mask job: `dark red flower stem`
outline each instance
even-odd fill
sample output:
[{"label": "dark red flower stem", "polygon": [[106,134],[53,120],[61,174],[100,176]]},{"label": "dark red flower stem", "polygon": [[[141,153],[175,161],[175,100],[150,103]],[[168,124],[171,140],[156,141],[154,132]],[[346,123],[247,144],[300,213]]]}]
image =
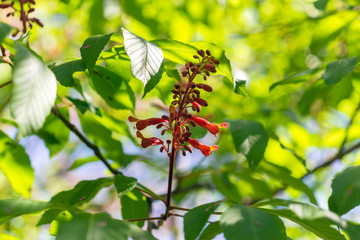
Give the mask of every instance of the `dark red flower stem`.
[{"label": "dark red flower stem", "polygon": [[26,32],[26,26],[27,18],[26,14],[24,10],[23,3],[24,5],[23,0],[21,0],[19,1],[20,5],[20,19],[21,21],[23,26],[23,30],[22,31],[24,35]]},{"label": "dark red flower stem", "polygon": [[171,210],[170,205],[171,207],[171,200],[172,186],[174,169],[176,157],[176,153],[178,149],[178,140],[179,140],[176,134],[177,132],[177,128],[179,128],[182,126],[177,126],[177,123],[180,119],[183,111],[186,107],[186,97],[185,97],[188,92],[190,88],[190,84],[196,76],[198,72],[193,72],[191,76],[189,77],[188,82],[186,89],[184,93],[180,95],[178,110],[177,116],[175,118],[174,126],[172,126],[171,121],[169,125],[171,129],[172,127],[173,132],[172,143],[172,148],[170,156],[169,170],[168,181],[168,188],[167,192],[166,209],[165,217],[166,219],[169,215],[169,210]]}]

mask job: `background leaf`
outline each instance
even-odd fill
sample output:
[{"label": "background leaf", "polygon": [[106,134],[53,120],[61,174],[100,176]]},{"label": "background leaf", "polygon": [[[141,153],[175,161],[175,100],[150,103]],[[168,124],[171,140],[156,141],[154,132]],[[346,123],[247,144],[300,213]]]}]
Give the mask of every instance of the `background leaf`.
[{"label": "background leaf", "polygon": [[234,88],[234,92],[237,94],[247,98],[249,97],[248,93],[246,89],[246,81],[242,80],[237,80],[233,83],[235,84]]},{"label": "background leaf", "polygon": [[31,190],[34,178],[34,171],[31,165],[30,160],[23,147],[15,142],[9,137],[7,135],[0,131],[0,166],[1,170],[5,175],[11,184],[14,190],[19,194],[29,199],[31,192]]},{"label": "background leaf", "polygon": [[329,209],[337,214],[342,215],[348,212],[355,207],[360,205],[360,166],[351,166],[338,173],[333,180],[331,187],[332,189],[332,193],[328,201]]},{"label": "background leaf", "polygon": [[92,73],[97,60],[101,52],[109,41],[112,34],[111,32],[110,34],[102,35],[97,35],[90,37],[84,41],[83,45],[80,49],[82,60],[88,69],[91,76]]},{"label": "background leaf", "polygon": [[230,131],[232,135],[235,146],[236,151],[245,155],[248,161],[250,168],[255,169],[258,164],[263,157],[268,140],[268,135],[264,128],[260,123],[252,121],[242,120],[229,120],[230,126]]},{"label": "background leaf", "polygon": [[192,209],[184,215],[184,227],[185,239],[188,240],[195,240],[198,236],[206,224],[210,216],[217,208],[221,202],[212,202],[214,203],[210,203],[198,206]]},{"label": "background leaf", "polygon": [[157,74],[160,68],[164,58],[162,51],[159,47],[152,43],[147,41],[144,39],[135,35],[123,28],[122,27],[124,42],[125,50],[131,61],[131,66],[132,74],[137,78],[143,82],[145,87],[147,83],[151,78],[151,77]]},{"label": "background leaf", "polygon": [[357,62],[357,58],[356,56],[354,57],[341,59],[337,61],[329,63],[326,68],[325,72],[323,76],[325,83],[329,85],[333,85],[339,82],[345,76],[353,71]]},{"label": "background leaf", "polygon": [[[51,198],[50,202],[56,204],[61,204],[65,206],[78,206],[82,204],[91,200],[97,193],[101,188],[109,186],[113,183],[113,178],[98,178],[100,179],[86,181],[82,181],[76,185],[73,189],[66,191],[60,192]],[[63,210],[54,209],[50,209],[43,214],[37,225],[47,224],[52,222]]]},{"label": "background leaf", "polygon": [[72,60],[53,67],[53,71],[55,75],[57,80],[59,81],[61,85],[68,87],[70,87],[74,86],[75,82],[74,81],[73,75],[75,72],[84,71],[86,70],[86,67],[82,60]]},{"label": "background leaf", "polygon": [[53,73],[44,63],[31,53],[29,49],[18,43],[16,43],[16,56],[15,54],[16,61],[14,65],[13,81],[14,86],[12,96],[10,100],[10,107],[12,114],[15,118],[19,126],[19,130],[17,138],[20,139],[40,129],[45,121],[46,118],[50,112],[56,98],[56,93],[57,87],[55,75]]},{"label": "background leaf", "polygon": [[37,201],[25,199],[3,199],[1,200],[0,201],[0,224],[2,224],[6,222],[15,217],[26,214],[34,213],[45,210],[46,209],[50,206],[50,204],[46,202]]},{"label": "background leaf", "polygon": [[72,220],[68,222],[62,222],[59,227],[58,234],[55,240],[114,240],[112,239],[126,240],[130,237],[134,239],[155,240],[155,238],[148,232],[142,230],[135,225],[131,223],[121,221],[113,219],[106,213],[101,213],[93,214],[85,213],[83,214],[79,214],[74,216]]},{"label": "background leaf", "polygon": [[3,40],[10,32],[12,27],[7,24],[6,24],[2,22],[0,22],[0,42],[1,44]]},{"label": "background leaf", "polygon": [[240,239],[255,240],[261,239],[274,240],[287,240],[286,236],[285,227],[282,221],[277,217],[257,209],[249,206],[239,205],[235,205],[226,210],[222,215],[220,222],[222,228],[225,236],[227,240],[236,240]]},{"label": "background leaf", "polygon": [[[127,193],[127,194],[122,196],[120,200],[121,202],[121,211],[123,219],[129,219],[144,218],[148,217],[148,206],[147,201],[145,196],[137,190],[133,189],[132,191]],[[134,223],[141,227],[144,225],[144,221],[139,221]]]},{"label": "background leaf", "polygon": [[120,198],[126,194],[131,191],[135,188],[137,183],[137,179],[130,177],[125,176],[121,174],[119,174],[115,176],[115,185],[118,195],[119,199]]}]

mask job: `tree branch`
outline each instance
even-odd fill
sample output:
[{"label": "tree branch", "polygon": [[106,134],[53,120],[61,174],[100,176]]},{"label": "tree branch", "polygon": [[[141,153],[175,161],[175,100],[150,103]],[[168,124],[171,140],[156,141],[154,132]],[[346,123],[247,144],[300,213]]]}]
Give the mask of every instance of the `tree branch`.
[{"label": "tree branch", "polygon": [[0,88],[4,87],[12,83],[12,80],[9,81],[4,83],[0,85]]},{"label": "tree branch", "polygon": [[83,142],[91,149],[92,149],[94,153],[104,164],[114,175],[120,174],[122,173],[118,171],[113,168],[102,154],[99,148],[91,142],[78,130],[76,126],[69,122],[59,111],[56,107],[53,107],[52,109],[52,113],[66,125],[69,129],[71,131]]}]

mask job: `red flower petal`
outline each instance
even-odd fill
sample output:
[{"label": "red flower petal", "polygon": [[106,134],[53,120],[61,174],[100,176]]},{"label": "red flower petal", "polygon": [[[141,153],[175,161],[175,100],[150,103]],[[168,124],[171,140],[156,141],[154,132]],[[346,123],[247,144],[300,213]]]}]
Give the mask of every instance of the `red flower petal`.
[{"label": "red flower petal", "polygon": [[145,148],[149,147],[150,146],[160,145],[163,144],[163,140],[160,139],[155,137],[150,137],[152,138],[143,138],[141,144],[142,147]]},{"label": "red flower petal", "polygon": [[140,120],[136,123],[136,127],[138,130],[142,130],[151,125],[156,125],[163,122],[167,122],[167,121],[161,118],[148,118],[150,119]]},{"label": "red flower petal", "polygon": [[195,148],[200,150],[205,156],[209,156],[212,152],[212,151],[216,151],[218,148],[218,146],[216,145],[210,146],[203,144],[198,141],[194,139],[190,138],[189,143]]}]

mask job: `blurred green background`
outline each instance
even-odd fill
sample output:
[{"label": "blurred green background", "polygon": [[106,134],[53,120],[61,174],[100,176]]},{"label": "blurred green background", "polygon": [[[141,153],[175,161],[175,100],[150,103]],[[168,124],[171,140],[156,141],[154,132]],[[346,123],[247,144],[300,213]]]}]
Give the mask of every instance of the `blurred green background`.
[{"label": "blurred green background", "polygon": [[[360,76],[358,67],[334,86],[328,86],[321,77],[327,64],[340,58],[358,56],[360,45],[360,0],[320,0],[316,1],[302,0],[160,0],[155,1],[141,0],[60,0],[36,1],[36,11],[32,14],[44,22],[44,28],[35,27],[31,30],[30,45],[48,63],[58,63],[63,59],[80,57],[80,49],[85,39],[92,35],[120,32],[122,27],[147,40],[169,38],[183,42],[206,41],[214,43],[225,50],[231,62],[234,79],[247,81],[248,98],[234,94],[232,82],[220,76],[212,77],[207,82],[214,88],[214,92],[205,94],[209,106],[202,111],[202,116],[208,116],[214,122],[222,122],[228,119],[245,119],[258,121],[263,124],[270,137],[264,159],[289,169],[293,177],[300,177],[335,153],[341,144],[344,137],[348,133],[348,144],[358,142],[360,135],[359,115],[355,117],[353,123],[346,134],[348,122],[359,104]],[[247,174],[247,164],[242,156],[235,153],[230,134],[226,131],[220,138],[218,154],[202,160],[198,154],[180,159],[178,165],[179,175],[191,175],[199,169],[210,172],[190,180],[188,184],[213,182],[220,184],[220,178],[226,179],[231,189],[244,199],[253,199],[269,196],[271,188],[282,185],[277,180],[261,173]],[[68,172],[74,160],[90,156],[91,152],[72,135],[64,150],[50,159],[48,151],[40,138],[32,136],[21,141],[30,157],[36,174],[32,198],[46,200],[59,191],[69,188],[82,179],[94,179],[105,174],[104,167],[99,163],[90,163]],[[117,132],[116,138],[123,140],[124,152],[144,156],[127,166],[125,173],[136,177],[157,193],[162,194],[166,192],[167,160],[155,150],[144,151],[137,148],[128,137],[124,137]],[[355,151],[325,170],[310,176],[304,180],[314,191],[320,206],[327,209],[327,199],[330,194],[331,179],[337,171],[350,164],[359,164],[359,154]],[[164,80],[142,100],[142,83],[135,79],[130,83],[137,97],[135,112],[138,117],[150,117],[159,114],[154,104],[170,104],[170,93],[166,90],[174,83]],[[50,239],[47,226],[34,229],[38,216],[27,216],[11,222],[11,228],[16,230],[23,239]],[[109,108],[90,87],[83,74],[75,74],[81,81],[86,95],[97,106],[123,124],[132,112],[128,110],[117,110]],[[227,192],[201,188],[178,198],[188,207],[219,199]],[[102,209],[108,211],[115,217],[120,217],[118,201],[114,196],[113,189],[107,189],[91,202],[89,206],[92,210]],[[154,236],[163,239],[182,239],[182,219],[173,219],[166,223],[166,227],[154,232]],[[288,235],[293,239],[317,239],[314,235],[288,222]],[[15,196],[5,178],[0,174],[0,198]],[[281,196],[308,202],[304,193],[289,187]],[[57,93],[61,96],[77,96],[77,92],[60,87]],[[344,216],[349,220],[360,221],[359,212],[355,210]],[[4,124],[0,128],[11,136],[15,131],[11,126]],[[0,20],[16,25],[16,19],[7,19],[1,11]],[[106,127],[128,129],[127,125],[117,126],[115,120]],[[4,106],[0,117],[9,118],[8,107]],[[289,79],[288,84],[272,85],[285,78]],[[210,175],[220,169],[219,179],[215,180]],[[163,208],[154,206],[154,215],[162,213]],[[284,149],[282,145],[295,151],[299,157]],[[234,167],[231,172],[220,170]],[[76,120],[76,114],[70,112],[71,117]],[[306,158],[306,168],[302,162]]]}]

